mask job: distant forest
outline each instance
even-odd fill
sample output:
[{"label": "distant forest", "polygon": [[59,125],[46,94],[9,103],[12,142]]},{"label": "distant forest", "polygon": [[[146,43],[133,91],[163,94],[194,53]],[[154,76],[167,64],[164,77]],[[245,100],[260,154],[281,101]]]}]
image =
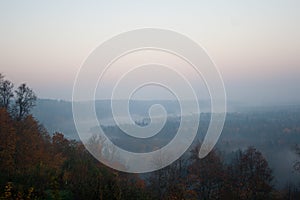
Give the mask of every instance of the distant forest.
[{"label": "distant forest", "polygon": [[[165,200],[188,199],[300,199],[300,192],[299,179],[286,183],[282,188],[275,187],[277,181],[273,170],[265,156],[265,151],[278,153],[282,149],[295,153],[296,160],[290,167],[294,169],[295,177],[300,174],[300,149],[298,145],[300,132],[299,121],[299,110],[278,111],[274,112],[236,113],[230,114],[217,147],[204,159],[199,159],[198,154],[201,138],[179,159],[169,166],[155,172],[144,174],[131,174],[119,172],[107,167],[92,157],[81,142],[71,137],[66,137],[60,132],[50,132],[32,115],[32,111],[37,102],[36,95],[25,83],[14,89],[14,84],[0,75],[0,194],[0,199],[50,199],[79,199],[102,199],[106,200],[135,199],[161,199]],[[114,126],[105,126],[106,130],[112,134],[118,134],[119,130]],[[168,123],[169,127],[163,131],[176,129],[176,120]],[[203,116],[204,122],[203,128],[198,131],[200,136],[205,129],[205,119],[209,119],[209,114]],[[62,114],[60,121],[70,117]],[[115,141],[122,140],[122,137],[116,137]],[[55,121],[48,126],[58,122],[49,118]],[[45,111],[54,112],[50,109]],[[254,145],[250,145],[252,140]]]},{"label": "distant forest", "polygon": [[[300,173],[297,173],[294,168],[295,163],[298,159],[295,149],[300,142],[300,105],[267,106],[263,107],[242,107],[241,104],[239,108],[227,113],[225,125],[216,147],[226,162],[231,159],[232,155],[239,150],[245,150],[248,146],[253,146],[263,154],[273,171],[274,179],[274,186],[278,189],[282,189],[289,183],[298,184],[300,177]],[[117,145],[124,149],[135,152],[144,152],[151,151],[155,148],[164,146],[173,138],[179,125],[180,119],[178,104],[174,101],[132,101],[130,108],[131,113],[136,119],[136,124],[143,126],[148,124],[150,120],[147,112],[150,106],[154,103],[160,103],[165,107],[169,114],[168,120],[162,130],[156,136],[149,139],[135,139],[122,132],[119,127],[112,122],[112,114],[110,109],[110,102],[107,100],[100,100],[96,102],[96,109],[100,122],[104,121],[102,128],[105,132],[107,137]],[[33,116],[41,122],[50,133],[61,132],[69,139],[80,140],[75,127],[72,114],[72,106],[71,102],[55,100],[38,99],[36,105],[33,109]],[[195,140],[195,146],[198,141],[202,141],[206,133],[208,125],[210,121],[210,113],[203,112],[200,118],[198,133]],[[99,127],[91,127],[86,130],[97,135]],[[210,104],[203,102],[204,106]],[[187,157],[190,155],[183,155]]]}]

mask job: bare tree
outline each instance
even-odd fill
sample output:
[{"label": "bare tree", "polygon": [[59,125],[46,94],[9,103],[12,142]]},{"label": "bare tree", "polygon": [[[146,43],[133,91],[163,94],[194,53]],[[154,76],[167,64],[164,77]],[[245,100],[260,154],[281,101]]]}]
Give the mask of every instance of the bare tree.
[{"label": "bare tree", "polygon": [[[171,164],[163,168],[156,171],[150,173],[148,179],[149,186],[149,190],[153,191],[153,197],[156,199],[162,199],[166,200],[173,199],[185,199],[190,197],[190,192],[188,188],[186,183],[187,167],[187,161],[183,156]],[[160,152],[159,156],[153,158],[153,162],[154,166],[161,168],[165,165],[168,159],[169,155],[168,153],[164,153],[160,150],[158,151]]]},{"label": "bare tree", "polygon": [[199,152],[201,145],[200,141],[191,151],[189,170],[189,176],[188,174],[189,179],[188,183],[190,188],[196,193],[198,199],[220,199],[223,187],[225,170],[224,169],[224,164],[222,159],[220,153],[213,149],[205,158],[201,159],[199,157]]},{"label": "bare tree", "polygon": [[35,103],[37,98],[34,92],[24,83],[20,85],[16,91],[15,89],[15,106],[14,110],[15,114],[17,120],[21,120],[25,118],[30,112],[30,111],[35,105]]},{"label": "bare tree", "polygon": [[8,110],[11,99],[14,95],[13,94],[13,87],[14,87],[13,83],[8,80],[5,80],[3,75],[1,73],[0,75],[0,107],[7,108]]},{"label": "bare tree", "polygon": [[[299,172],[300,172],[300,160],[299,160],[295,162],[294,165],[294,169]],[[298,145],[296,145],[295,149],[295,153],[300,157],[300,146]]]},{"label": "bare tree", "polygon": [[249,147],[244,151],[239,151],[236,157],[231,165],[228,169],[228,186],[227,191],[231,191],[230,198],[228,199],[270,199],[272,190],[273,189],[272,182],[273,179],[272,170],[269,168],[267,160],[263,157],[262,153],[257,150],[253,147]]}]

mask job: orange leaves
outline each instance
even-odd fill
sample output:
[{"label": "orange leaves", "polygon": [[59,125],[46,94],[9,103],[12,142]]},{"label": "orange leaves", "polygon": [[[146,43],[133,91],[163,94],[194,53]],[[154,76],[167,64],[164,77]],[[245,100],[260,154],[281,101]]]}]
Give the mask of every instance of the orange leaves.
[{"label": "orange leaves", "polygon": [[13,123],[9,115],[5,109],[0,109],[0,166],[1,170],[5,171],[6,172],[12,172],[13,169],[15,165],[14,157],[16,149],[16,132],[13,126]]}]

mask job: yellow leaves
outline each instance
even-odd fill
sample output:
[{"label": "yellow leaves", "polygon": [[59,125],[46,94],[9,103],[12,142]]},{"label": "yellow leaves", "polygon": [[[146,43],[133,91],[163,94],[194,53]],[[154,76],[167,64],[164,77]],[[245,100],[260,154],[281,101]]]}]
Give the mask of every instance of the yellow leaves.
[{"label": "yellow leaves", "polygon": [[8,199],[12,197],[12,191],[11,193],[12,187],[12,183],[10,182],[9,181],[5,187],[5,190],[4,195],[5,199]]},{"label": "yellow leaves", "polygon": [[26,198],[28,200],[30,200],[33,192],[34,190],[33,186],[32,188],[31,186],[28,190],[28,194]]},{"label": "yellow leaves", "polygon": [[4,192],[4,196],[2,197],[0,197],[1,200],[13,200],[11,199],[20,200],[28,200],[32,199],[33,195],[34,189],[33,187],[30,187],[27,192],[27,194],[25,194],[21,191],[16,191],[16,187],[15,189],[12,182],[8,182],[5,186]]}]

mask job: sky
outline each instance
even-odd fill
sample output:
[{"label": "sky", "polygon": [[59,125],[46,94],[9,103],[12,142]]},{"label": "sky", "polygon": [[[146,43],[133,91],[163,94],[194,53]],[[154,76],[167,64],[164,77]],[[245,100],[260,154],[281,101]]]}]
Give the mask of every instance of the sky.
[{"label": "sky", "polygon": [[9,0],[0,2],[0,72],[17,85],[24,82],[34,89],[39,98],[45,98],[71,100],[73,84],[77,73],[84,61],[97,46],[113,36],[123,32],[146,27],[168,29],[184,34],[202,46],[219,69],[224,81],[228,99],[253,104],[284,103],[300,103],[300,2],[296,0],[263,0],[227,1],[217,0],[205,1],[197,0],[183,1],[169,0],[161,1],[157,0],[145,1],[132,0],[122,1],[78,1],[74,0],[46,1],[22,1]]}]

